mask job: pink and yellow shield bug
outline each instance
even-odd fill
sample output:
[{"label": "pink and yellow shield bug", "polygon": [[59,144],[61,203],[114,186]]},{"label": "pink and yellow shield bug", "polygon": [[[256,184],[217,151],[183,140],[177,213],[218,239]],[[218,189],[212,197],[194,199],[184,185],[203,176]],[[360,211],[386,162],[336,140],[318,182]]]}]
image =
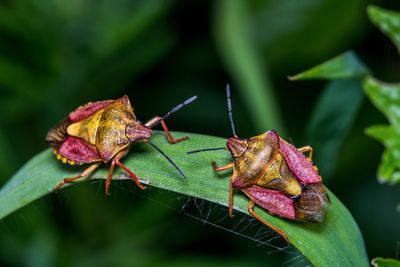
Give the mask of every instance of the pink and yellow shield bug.
[{"label": "pink and yellow shield bug", "polygon": [[161,123],[162,127],[167,135],[168,141],[172,144],[182,141],[188,138],[187,136],[176,139],[171,135],[164,121],[168,117],[179,109],[195,100],[196,96],[192,97],[175,107],[163,117],[157,116],[152,118],[144,124],[137,119],[134,113],[127,95],[115,100],[106,100],[88,103],[76,109],[49,131],[45,139],[53,149],[56,157],[64,163],[68,163],[72,165],[92,164],[80,174],[76,176],[63,179],[53,190],[57,190],[65,184],[90,175],[103,163],[111,162],[105,185],[105,191],[107,195],[115,164],[120,166],[135,182],[139,188],[144,189],[137,176],[128,168],[119,161],[127,154],[133,143],[140,142],[144,142],[148,143],[161,153],[178,171],[182,176],[186,178],[184,174],[172,160],[166,155],[153,143],[149,139],[152,135],[152,128]]},{"label": "pink and yellow shield bug", "polygon": [[[218,172],[232,169],[233,171],[230,177],[229,204],[229,214],[232,218],[233,204],[233,195],[234,189],[238,189],[245,193],[250,200],[248,206],[248,212],[254,217],[277,232],[287,240],[285,233],[262,218],[254,210],[254,205],[256,204],[270,213],[287,219],[319,223],[323,222],[326,210],[330,202],[329,198],[317,169],[312,162],[312,147],[308,146],[297,148],[280,137],[276,131],[272,130],[257,136],[246,139],[240,139],[236,134],[233,119],[229,84],[226,89],[227,97],[228,114],[230,119],[233,136],[228,139],[226,145],[232,156],[233,161],[223,166],[217,166],[216,162],[211,163],[214,170]],[[226,149],[224,148],[209,148],[187,152],[190,154],[204,151]],[[308,157],[302,154],[308,152]]]}]

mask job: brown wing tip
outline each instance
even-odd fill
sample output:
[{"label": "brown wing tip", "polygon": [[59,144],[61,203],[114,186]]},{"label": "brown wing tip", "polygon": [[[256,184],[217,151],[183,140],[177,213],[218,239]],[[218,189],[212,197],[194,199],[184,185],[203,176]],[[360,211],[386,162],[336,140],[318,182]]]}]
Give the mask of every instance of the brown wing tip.
[{"label": "brown wing tip", "polygon": [[52,147],[56,149],[57,149],[61,146],[67,135],[67,130],[68,126],[72,123],[69,118],[66,118],[62,120],[52,128],[49,131],[46,136],[46,142]]}]

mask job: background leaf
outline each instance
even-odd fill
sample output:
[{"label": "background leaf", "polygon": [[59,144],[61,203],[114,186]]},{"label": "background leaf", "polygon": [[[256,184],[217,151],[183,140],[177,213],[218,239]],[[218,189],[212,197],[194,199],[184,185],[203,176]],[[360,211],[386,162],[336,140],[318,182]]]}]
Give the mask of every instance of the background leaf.
[{"label": "background leaf", "polygon": [[369,98],[372,103],[384,114],[391,124],[396,130],[400,130],[400,115],[398,109],[400,105],[400,84],[391,84],[382,82],[375,79],[371,77],[365,80],[363,84],[365,92]]},{"label": "background leaf", "polygon": [[[157,144],[177,163],[188,176],[188,180],[183,180],[172,166],[159,154],[144,144],[135,146],[123,162],[141,178],[148,181],[149,185],[217,203],[226,206],[229,187],[228,173],[225,177],[219,177],[210,166],[210,161],[215,160],[221,165],[231,160],[228,152],[208,153],[187,156],[185,152],[198,148],[223,146],[227,140],[209,136],[190,134],[190,140],[174,145],[169,145],[161,133],[156,133],[152,140]],[[294,222],[277,218],[258,208],[257,212],[265,219],[285,232],[292,244],[302,252],[314,266],[325,266],[336,264],[343,266],[367,266],[368,262],[361,234],[350,213],[333,194],[329,191],[332,203],[327,213],[325,222],[321,224]],[[68,177],[77,173],[77,169],[69,168],[57,161],[49,149],[37,155],[18,171],[0,191],[0,218],[45,195],[59,182],[62,177]],[[243,213],[247,213],[248,200],[238,192],[235,196],[235,209]],[[108,169],[103,168],[94,174],[92,178],[105,178]],[[114,172],[114,179],[128,179],[120,170]],[[176,137],[184,133],[175,133]]]},{"label": "background leaf", "polygon": [[359,78],[350,80],[341,80],[329,82],[323,91],[313,109],[312,115],[307,127],[307,132],[309,143],[315,147],[316,151],[316,162],[325,177],[331,177],[335,169],[337,159],[343,148],[342,144],[354,123],[358,112],[363,102],[364,96]]},{"label": "background leaf", "polygon": [[384,114],[385,114],[391,125],[381,126],[372,126],[366,129],[366,133],[384,144],[386,149],[382,156],[382,160],[378,169],[378,177],[379,181],[392,184],[396,184],[400,182],[400,116],[399,112],[400,102],[400,84],[389,84],[381,82],[371,77],[369,77],[363,84],[365,93],[366,93],[372,103]]},{"label": "background leaf", "polygon": [[233,79],[238,82],[238,87],[249,111],[254,125],[258,131],[265,131],[265,129],[276,129],[281,132],[285,131],[278,109],[272,85],[259,54],[259,49],[253,41],[252,36],[248,30],[250,18],[250,11],[247,1],[237,0],[231,1],[218,1],[215,8],[218,15],[215,19],[215,33],[216,43],[221,53],[222,58],[228,69],[232,74]]},{"label": "background leaf", "polygon": [[361,77],[368,74],[369,70],[359,59],[352,51],[348,51],[333,58],[299,74],[289,77],[290,80],[322,79],[334,80],[335,79],[352,79],[356,77]]},{"label": "background leaf", "polygon": [[400,52],[400,12],[389,10],[379,7],[371,5],[372,6],[368,6],[367,12],[370,19],[377,27],[390,38]]},{"label": "background leaf", "polygon": [[361,86],[361,78],[365,76],[369,71],[362,61],[352,51],[348,51],[329,60],[289,78],[292,80],[322,79],[333,80],[328,83],[319,97],[313,109],[311,117],[307,127],[307,132],[309,143],[313,145],[316,150],[316,162],[322,174],[326,177],[331,177],[335,168],[338,156],[342,148],[342,144],[350,129],[354,123],[357,113],[361,106],[364,97]]}]

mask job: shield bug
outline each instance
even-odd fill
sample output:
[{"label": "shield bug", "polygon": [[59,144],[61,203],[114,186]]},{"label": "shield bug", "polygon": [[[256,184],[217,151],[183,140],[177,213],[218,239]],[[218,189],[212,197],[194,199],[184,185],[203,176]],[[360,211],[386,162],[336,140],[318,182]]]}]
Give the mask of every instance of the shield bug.
[{"label": "shield bug", "polygon": [[[317,169],[312,162],[312,147],[308,146],[297,148],[280,137],[276,131],[272,130],[257,136],[246,139],[240,139],[236,134],[232,116],[232,110],[229,85],[226,86],[228,113],[233,134],[227,141],[226,145],[232,156],[233,162],[220,166],[212,162],[213,169],[217,172],[233,169],[233,173],[230,177],[229,206],[229,214],[232,218],[233,202],[233,190],[238,189],[245,193],[250,200],[248,206],[248,212],[254,217],[277,232],[287,240],[285,233],[262,218],[253,210],[255,204],[273,214],[287,219],[320,223],[324,220],[325,211],[329,205],[330,201]],[[222,150],[226,148],[207,148],[188,152],[189,154],[203,151],[216,150]],[[308,153],[307,157],[302,153]]]},{"label": "shield bug", "polygon": [[126,171],[140,189],[144,189],[137,176],[128,168],[119,161],[127,154],[132,144],[138,142],[147,142],[163,155],[177,170],[185,179],[186,177],[176,164],[153,143],[149,139],[152,134],[152,128],[161,123],[162,127],[166,133],[169,143],[174,144],[189,138],[183,137],[176,139],[170,133],[164,121],[168,117],[179,109],[195,100],[198,97],[194,96],[175,107],[162,117],[158,116],[152,118],[144,124],[137,119],[134,113],[128,97],[126,95],[118,99],[91,102],[81,106],[71,113],[48,132],[46,140],[53,149],[56,157],[64,163],[68,163],[72,165],[92,164],[80,174],[76,176],[63,179],[53,190],[57,190],[65,184],[70,183],[80,178],[87,177],[103,163],[111,162],[105,184],[105,193],[107,194],[115,165],[119,166]]}]

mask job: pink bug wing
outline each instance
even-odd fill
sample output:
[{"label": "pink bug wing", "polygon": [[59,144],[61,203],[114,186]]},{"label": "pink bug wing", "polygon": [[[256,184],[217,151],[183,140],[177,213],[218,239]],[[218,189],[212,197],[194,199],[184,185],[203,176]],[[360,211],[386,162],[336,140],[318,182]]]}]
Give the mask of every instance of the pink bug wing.
[{"label": "pink bug wing", "polygon": [[79,163],[89,163],[102,160],[96,148],[93,146],[87,143],[83,140],[79,138],[68,136],[64,141],[58,150],[58,153],[70,160],[75,161]]},{"label": "pink bug wing", "polygon": [[76,122],[84,119],[88,117],[97,111],[108,106],[114,102],[116,100],[102,100],[104,101],[99,101],[88,103],[82,106],[81,106],[74,111],[69,114],[69,118],[72,122]]},{"label": "pink bug wing", "polygon": [[67,131],[68,126],[73,123],[79,121],[88,117],[95,112],[102,108],[104,108],[114,102],[114,100],[106,100],[104,101],[99,101],[91,103],[86,104],[78,108],[74,111],[70,113],[68,117],[62,120],[56,125],[50,129],[46,137],[46,141],[48,142],[50,146],[58,150],[62,144],[67,136],[68,136]]},{"label": "pink bug wing", "polygon": [[294,220],[296,215],[293,200],[282,193],[280,191],[267,189],[257,186],[253,186],[242,190],[252,201],[261,207],[269,212],[282,217]]},{"label": "pink bug wing", "polygon": [[294,146],[290,144],[281,138],[279,136],[275,131],[271,131],[268,133],[272,136],[275,135],[275,137],[279,142],[279,147],[280,151],[286,162],[290,170],[294,173],[298,180],[304,184],[317,183],[322,181],[321,177],[318,173],[317,170],[309,160]]}]

